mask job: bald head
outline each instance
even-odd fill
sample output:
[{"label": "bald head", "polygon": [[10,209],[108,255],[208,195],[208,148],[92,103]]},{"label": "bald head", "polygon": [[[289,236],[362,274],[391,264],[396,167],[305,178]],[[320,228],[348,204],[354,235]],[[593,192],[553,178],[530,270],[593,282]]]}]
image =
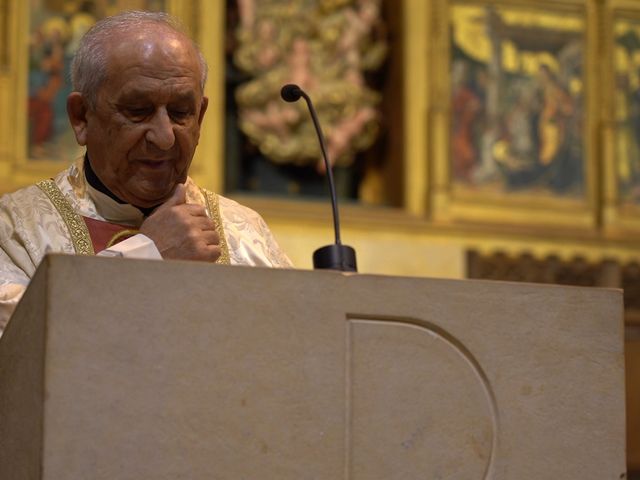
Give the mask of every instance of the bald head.
[{"label": "bald head", "polygon": [[193,58],[199,70],[201,93],[203,93],[207,75],[207,66],[203,56],[196,44],[186,35],[177,20],[165,13],[153,12],[131,11],[108,17],[96,23],[84,36],[74,57],[71,69],[71,77],[74,90],[83,94],[90,107],[95,107],[98,91],[109,75],[118,74],[115,64],[121,53],[137,49],[141,59],[154,55],[179,55]]}]

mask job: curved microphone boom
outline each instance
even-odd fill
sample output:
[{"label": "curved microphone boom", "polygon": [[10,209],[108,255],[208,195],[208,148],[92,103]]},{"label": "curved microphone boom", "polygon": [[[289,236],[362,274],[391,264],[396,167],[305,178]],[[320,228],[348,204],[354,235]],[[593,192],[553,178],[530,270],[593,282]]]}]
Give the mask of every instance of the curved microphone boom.
[{"label": "curved microphone boom", "polygon": [[315,269],[331,269],[335,270],[357,272],[355,249],[341,243],[339,217],[337,205],[337,198],[331,165],[328,159],[324,138],[317,116],[315,109],[310,98],[299,86],[292,84],[287,84],[281,88],[281,97],[288,102],[297,102],[301,97],[304,98],[309,109],[318,138],[328,178],[332,204],[335,239],[335,243],[318,249],[313,253],[313,264]]}]

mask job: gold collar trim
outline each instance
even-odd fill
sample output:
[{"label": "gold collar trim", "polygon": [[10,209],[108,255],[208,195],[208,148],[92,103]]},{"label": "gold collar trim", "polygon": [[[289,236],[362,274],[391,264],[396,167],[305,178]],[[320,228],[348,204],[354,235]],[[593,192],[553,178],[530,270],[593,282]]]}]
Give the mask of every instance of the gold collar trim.
[{"label": "gold collar trim", "polygon": [[71,238],[76,254],[83,255],[94,255],[94,250],[90,235],[86,224],[80,215],[74,211],[62,192],[54,181],[50,179],[41,181],[36,184],[48,197],[62,218],[71,236]]},{"label": "gold collar trim", "polygon": [[[71,236],[72,243],[77,254],[84,255],[93,255],[95,254],[88,229],[83,219],[73,208],[57,185],[53,180],[49,179],[41,181],[36,184],[48,197],[62,218]],[[219,207],[219,200],[216,194],[205,189],[201,189],[204,196],[209,217],[215,222],[217,232],[220,238],[221,254],[215,263],[222,264],[230,264],[230,259],[229,252]]]},{"label": "gold collar trim", "polygon": [[216,230],[219,236],[220,240],[221,254],[215,263],[229,265],[230,261],[228,246],[225,235],[221,216],[220,212],[218,195],[201,187],[201,191],[203,194],[205,199],[207,212],[209,216],[214,222],[216,226]]}]

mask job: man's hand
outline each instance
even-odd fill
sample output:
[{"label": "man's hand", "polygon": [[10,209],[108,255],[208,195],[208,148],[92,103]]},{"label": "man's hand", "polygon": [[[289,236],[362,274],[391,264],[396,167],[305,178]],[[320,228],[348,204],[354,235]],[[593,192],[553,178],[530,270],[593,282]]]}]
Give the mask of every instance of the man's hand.
[{"label": "man's hand", "polygon": [[184,184],[178,184],[172,196],[163,204],[154,211],[141,225],[140,232],[153,240],[163,258],[168,259],[176,259],[197,260],[213,262],[221,255],[220,240],[213,221],[207,217],[205,207],[198,205],[186,204],[186,188]]}]

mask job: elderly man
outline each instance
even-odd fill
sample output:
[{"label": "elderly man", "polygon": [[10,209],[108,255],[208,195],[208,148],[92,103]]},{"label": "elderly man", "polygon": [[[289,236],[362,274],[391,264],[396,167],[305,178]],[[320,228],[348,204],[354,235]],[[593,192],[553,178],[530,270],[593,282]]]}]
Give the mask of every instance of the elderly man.
[{"label": "elderly man", "polygon": [[290,262],[279,248],[261,217],[250,209],[196,186],[188,175],[208,101],[203,92],[206,76],[206,64],[198,48],[165,13],[129,12],[99,21],[82,39],[72,65],[73,92],[68,96],[67,111],[77,142],[87,148],[85,157],[54,178],[0,198],[0,332],[45,253],[93,254],[104,250],[124,254],[133,251],[148,257],[197,260],[210,262],[278,267],[290,267]]}]

